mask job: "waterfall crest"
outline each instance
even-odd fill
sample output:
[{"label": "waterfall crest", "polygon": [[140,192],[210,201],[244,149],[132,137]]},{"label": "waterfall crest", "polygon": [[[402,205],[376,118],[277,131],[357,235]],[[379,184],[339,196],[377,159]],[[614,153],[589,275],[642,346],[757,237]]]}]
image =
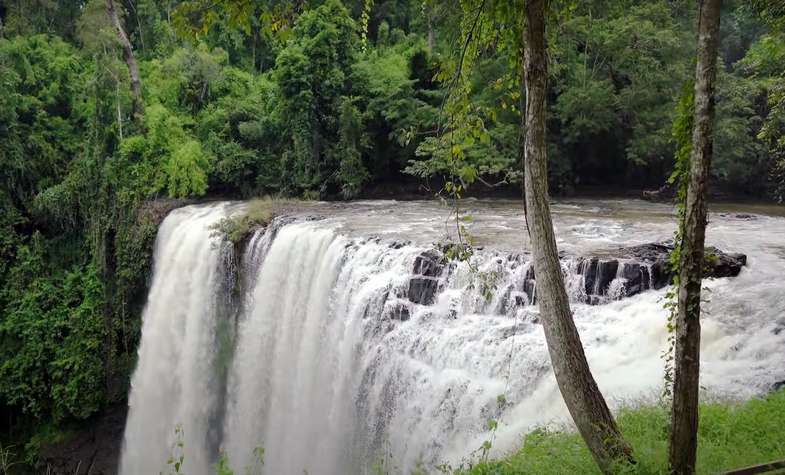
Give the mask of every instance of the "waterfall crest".
[{"label": "waterfall crest", "polygon": [[[327,223],[279,220],[250,236],[241,255],[211,237],[210,225],[232,211],[226,203],[177,209],[162,224],[156,244],[154,278],[145,311],[138,365],[133,377],[121,470],[124,475],[167,472],[166,462],[176,441],[175,428],[181,425],[185,474],[208,474],[222,451],[237,474],[255,464],[255,447],[264,447],[264,473],[332,475],[369,472],[381,463],[388,472],[405,473],[420,465],[430,469],[442,462],[458,463],[490,439],[488,419],[499,420],[493,450],[504,451],[519,447],[522,435],[535,424],[564,424],[567,415],[551,372],[536,305],[534,274],[526,256],[483,252],[474,257],[474,270],[466,263],[444,264],[426,247],[391,241],[347,237]],[[613,406],[621,399],[652,396],[658,392],[662,377],[661,353],[667,337],[661,291],[653,290],[615,301],[632,284],[650,288],[650,271],[636,262],[606,269],[598,260],[564,259],[563,264],[575,316],[593,372]],[[776,349],[785,343],[785,332],[774,333],[764,324],[754,331],[732,331],[720,320],[708,319],[704,325],[704,386],[743,396],[758,393],[781,371]],[[729,352],[730,342],[743,350],[755,339],[756,351]],[[708,284],[723,289],[728,281]]]}]

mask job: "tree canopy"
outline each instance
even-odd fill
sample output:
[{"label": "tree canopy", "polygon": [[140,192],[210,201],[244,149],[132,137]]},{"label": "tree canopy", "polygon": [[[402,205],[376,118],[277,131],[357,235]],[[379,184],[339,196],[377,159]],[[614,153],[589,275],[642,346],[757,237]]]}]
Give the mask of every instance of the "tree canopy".
[{"label": "tree canopy", "polygon": [[[139,67],[144,116],[135,121],[129,73],[104,0],[19,0],[0,5],[0,393],[0,411],[17,425],[81,420],[125,396],[140,331],[139,316],[150,266],[156,223],[148,202],[214,196],[244,198],[268,194],[306,198],[349,199],[371,195],[385,185],[408,191],[420,185],[435,192],[449,182],[476,193],[519,190],[522,176],[518,152],[522,104],[521,66],[522,1],[464,0],[458,3],[434,0],[301,0],[293,2],[252,0],[118,0],[113,2]],[[672,126],[686,89],[690,91],[695,58],[696,17],[691,2],[680,0],[593,0],[582,2],[550,2],[548,33],[547,143],[551,191],[568,194],[593,186],[639,189],[662,186],[672,171],[677,147]],[[759,198],[785,199],[785,12],[778,1],[723,1],[713,164],[709,176],[717,190]]]}]

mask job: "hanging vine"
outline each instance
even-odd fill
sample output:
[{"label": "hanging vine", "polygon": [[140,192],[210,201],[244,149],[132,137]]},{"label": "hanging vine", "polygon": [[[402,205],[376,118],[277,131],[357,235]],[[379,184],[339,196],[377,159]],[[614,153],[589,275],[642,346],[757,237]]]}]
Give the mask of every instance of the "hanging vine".
[{"label": "hanging vine", "polygon": [[694,97],[692,81],[685,85],[680,98],[676,106],[675,117],[672,128],[672,136],[676,146],[674,169],[668,179],[668,184],[676,187],[676,202],[677,224],[673,239],[674,246],[668,257],[668,265],[673,275],[671,285],[665,295],[664,308],[668,311],[667,322],[668,337],[667,346],[662,355],[664,362],[664,378],[663,397],[668,398],[672,397],[673,368],[675,341],[675,322],[678,309],[679,267],[679,259],[683,235],[687,189],[689,178],[689,171],[691,148],[691,138],[693,126]]}]

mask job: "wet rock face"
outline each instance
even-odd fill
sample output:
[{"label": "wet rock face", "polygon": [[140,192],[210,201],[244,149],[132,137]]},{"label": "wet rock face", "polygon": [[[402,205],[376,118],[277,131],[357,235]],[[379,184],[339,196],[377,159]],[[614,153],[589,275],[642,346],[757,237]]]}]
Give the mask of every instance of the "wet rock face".
[{"label": "wet rock face", "polygon": [[437,277],[441,275],[443,269],[443,265],[441,262],[441,256],[436,250],[429,250],[422,253],[418,256],[415,259],[413,267],[413,274],[417,274],[429,277]]},{"label": "wet rock face", "polygon": [[439,277],[442,273],[444,266],[441,262],[441,256],[436,250],[429,250],[422,253],[415,258],[412,271],[413,276],[409,280],[407,296],[410,301],[418,304],[429,305],[434,302],[436,293],[439,285]]},{"label": "wet rock face", "polygon": [[[566,272],[575,273],[582,278],[580,295],[570,297],[575,301],[596,305],[637,294],[650,289],[660,289],[670,284],[672,277],[668,256],[673,249],[673,242],[661,242],[640,245],[619,249],[601,257],[593,256],[575,258],[560,254],[561,259],[570,259],[575,263],[568,266],[571,270]],[[440,278],[445,268],[440,254],[433,249],[422,253],[415,258],[410,278],[403,297],[416,304],[429,305],[433,303],[440,286]],[[712,247],[706,247],[706,269],[704,277],[736,277],[746,262],[745,254],[727,253]],[[502,299],[502,308],[510,302],[517,306],[536,304],[536,282],[533,266],[527,266],[520,282],[515,284],[515,295],[511,294],[512,289],[506,289],[507,294]],[[514,261],[522,265],[529,260],[530,255],[509,255],[506,261]]]},{"label": "wet rock face", "polygon": [[583,260],[579,266],[578,274],[584,276],[584,286],[586,295],[606,295],[609,285],[616,277],[619,265],[619,261],[614,259],[608,260],[604,260],[595,257]]},{"label": "wet rock face", "polygon": [[[584,275],[587,303],[593,304],[602,303],[604,299],[599,297],[608,296],[612,281],[618,281],[617,294],[609,297],[616,298],[631,296],[646,290],[663,288],[671,282],[673,274],[668,261],[669,255],[674,248],[672,241],[658,243],[650,243],[621,249],[616,253],[620,259],[613,258],[603,259],[594,257],[585,259],[579,266],[579,274]],[[703,278],[736,277],[746,263],[746,255],[737,253],[726,253],[714,247],[706,247],[707,265]]]},{"label": "wet rock face", "polygon": [[706,249],[714,258],[712,261],[710,275],[712,277],[733,277],[738,275],[741,269],[746,263],[746,255],[739,253],[725,253],[715,248],[711,247]]},{"label": "wet rock face", "polygon": [[411,311],[408,305],[403,301],[398,300],[388,307],[388,314],[390,319],[393,320],[404,322],[409,320],[411,315]]},{"label": "wet rock face", "polygon": [[[652,265],[658,271],[658,275],[651,275],[655,283],[654,288],[659,288],[665,285],[670,281],[671,273],[667,263],[669,254],[674,248],[672,240],[660,243],[652,243],[621,249],[619,255],[623,257],[630,258]],[[706,247],[705,252],[707,263],[707,267],[704,277],[734,277],[738,275],[742,267],[746,265],[746,255],[739,253],[727,253],[714,247]]]}]

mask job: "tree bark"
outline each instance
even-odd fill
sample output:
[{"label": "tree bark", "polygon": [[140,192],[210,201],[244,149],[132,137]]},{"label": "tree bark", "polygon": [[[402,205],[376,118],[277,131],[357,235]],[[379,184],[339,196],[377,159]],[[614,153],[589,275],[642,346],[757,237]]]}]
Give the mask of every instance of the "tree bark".
[{"label": "tree bark", "polygon": [[523,123],[525,202],[537,284],[537,298],[551,361],[559,388],[569,411],[580,433],[602,471],[609,473],[614,462],[632,462],[632,449],[623,439],[612,415],[591,373],[570,308],[558,255],[549,206],[546,153],[545,110],[547,67],[545,39],[545,12],[546,0],[527,0],[525,8],[524,47],[524,77],[526,92],[526,105]]},{"label": "tree bark", "polygon": [[430,56],[433,52],[435,42],[435,38],[433,26],[432,12],[429,12],[427,22],[427,51]]},{"label": "tree bark", "polygon": [[116,11],[113,0],[106,0],[106,4],[107,14],[116,31],[123,53],[123,58],[129,71],[130,81],[130,89],[132,97],[132,116],[134,121],[137,125],[141,126],[143,111],[140,77],[138,68],[130,42],[123,28]]},{"label": "tree bark", "polygon": [[714,94],[716,78],[716,59],[718,51],[721,0],[700,0],[699,7],[698,45],[694,95],[694,122],[688,184],[679,261],[678,307],[675,322],[675,342],[673,400],[671,419],[672,428],[669,443],[669,460],[671,472],[677,474],[693,474],[695,470],[697,443],[700,343],[700,306],[707,211],[707,184],[713,146]]}]

